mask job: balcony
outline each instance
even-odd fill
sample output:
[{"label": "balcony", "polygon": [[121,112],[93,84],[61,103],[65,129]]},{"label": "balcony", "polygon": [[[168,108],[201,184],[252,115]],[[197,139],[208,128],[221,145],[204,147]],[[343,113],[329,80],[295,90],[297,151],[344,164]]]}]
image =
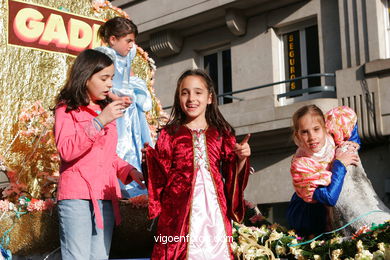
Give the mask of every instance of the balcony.
[{"label": "balcony", "polygon": [[[222,105],[219,107],[227,120],[236,130],[238,136],[252,133],[254,138],[259,138],[259,142],[252,142],[256,144],[255,150],[266,150],[277,147],[292,146],[282,136],[290,136],[291,118],[293,113],[300,107],[306,104],[315,104],[325,111],[339,104],[336,98],[336,87],[327,85],[318,86],[285,92],[278,94],[264,96],[252,99],[244,99],[236,97],[237,94],[255,91],[259,89],[282,85],[297,81],[303,81],[312,78],[334,78],[336,74],[328,73],[322,74],[314,74],[283,81],[266,84],[259,86],[221,94],[217,97],[229,97],[240,101]],[[276,135],[277,138],[269,138]]]}]

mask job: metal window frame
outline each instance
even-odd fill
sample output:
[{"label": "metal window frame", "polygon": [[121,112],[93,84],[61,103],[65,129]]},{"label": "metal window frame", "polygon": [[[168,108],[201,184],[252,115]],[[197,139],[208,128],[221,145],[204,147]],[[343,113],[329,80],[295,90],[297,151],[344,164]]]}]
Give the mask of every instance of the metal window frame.
[{"label": "metal window frame", "polygon": [[[200,64],[203,69],[204,69],[205,65],[204,64],[204,57],[209,55],[216,54],[217,54],[217,62],[218,82],[218,86],[216,86],[218,90],[218,104],[220,105],[224,104],[224,96],[223,96],[225,92],[224,90],[223,73],[223,59],[222,52],[228,50],[232,51],[231,50],[231,46],[223,46],[216,49],[209,50],[201,53],[201,60]],[[232,66],[232,61],[230,64],[231,68]]]},{"label": "metal window frame", "polygon": [[[284,38],[286,34],[294,31],[299,31],[300,41],[300,48],[301,70],[302,77],[308,76],[307,68],[306,35],[306,28],[316,25],[319,26],[315,18],[309,20],[300,22],[294,26],[294,25],[289,26],[285,28],[278,29],[277,34],[278,32],[280,42],[279,53],[281,63],[280,64],[280,78],[283,80],[287,80],[286,77],[285,65],[286,61],[285,44]],[[334,94],[329,92],[311,93],[313,91],[308,91],[308,79],[304,78],[302,81],[302,90],[301,96],[297,97],[288,97],[288,95],[284,95],[278,98],[279,105],[283,106],[291,104],[298,102],[312,99],[317,98],[323,98],[334,97]],[[280,92],[286,93],[288,88],[287,84],[283,84],[279,89]]]},{"label": "metal window frame", "polygon": [[385,55],[386,57],[384,58],[390,58],[390,9],[389,11],[390,4],[390,0],[383,0],[382,2],[384,6],[384,11],[385,29]]}]

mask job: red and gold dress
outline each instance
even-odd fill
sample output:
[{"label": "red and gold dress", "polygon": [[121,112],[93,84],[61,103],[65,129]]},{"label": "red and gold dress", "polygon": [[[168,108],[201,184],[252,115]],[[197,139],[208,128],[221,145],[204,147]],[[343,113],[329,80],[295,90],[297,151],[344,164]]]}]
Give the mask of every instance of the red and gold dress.
[{"label": "red and gold dress", "polygon": [[243,197],[249,174],[249,162],[246,163],[244,168],[241,172],[237,173],[237,156],[233,150],[236,142],[235,137],[230,134],[220,135],[216,128],[211,127],[206,130],[192,130],[183,126],[174,128],[170,127],[162,130],[155,149],[148,147],[146,154],[146,160],[148,176],[149,210],[149,218],[155,218],[159,216],[152,259],[233,259],[230,246],[232,231],[231,220],[241,222],[244,216],[244,206]]}]

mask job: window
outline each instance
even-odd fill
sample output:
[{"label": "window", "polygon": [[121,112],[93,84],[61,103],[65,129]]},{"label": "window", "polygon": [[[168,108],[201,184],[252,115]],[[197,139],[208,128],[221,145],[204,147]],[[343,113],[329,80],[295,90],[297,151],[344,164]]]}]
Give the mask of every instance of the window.
[{"label": "window", "polygon": [[[205,55],[203,60],[204,68],[209,74],[212,79],[214,83],[217,95],[230,92],[232,91],[232,83],[231,60],[231,53],[230,49],[226,49],[228,50],[223,50],[212,53],[208,55]],[[233,102],[231,96],[225,96],[223,97],[218,97],[218,101],[219,105]]]},{"label": "window", "polygon": [[[283,35],[283,39],[285,67],[285,79],[292,79],[313,74],[320,73],[319,49],[318,36],[318,30],[317,25],[314,25],[290,32]],[[294,91],[322,85],[321,84],[321,77],[314,77],[312,78],[304,79],[291,82],[286,85],[286,91]],[[308,95],[308,92],[303,94],[295,95],[289,98]],[[314,92],[309,94],[316,93]]]},{"label": "window", "polygon": [[389,30],[390,30],[390,22],[389,24],[390,18],[390,0],[386,0],[384,1],[385,11],[385,21],[386,29]]},{"label": "window", "polygon": [[385,25],[385,40],[386,48],[385,46],[386,54],[386,58],[390,58],[390,0],[386,0],[383,2],[384,4],[385,9],[384,7],[385,13],[384,11]]}]

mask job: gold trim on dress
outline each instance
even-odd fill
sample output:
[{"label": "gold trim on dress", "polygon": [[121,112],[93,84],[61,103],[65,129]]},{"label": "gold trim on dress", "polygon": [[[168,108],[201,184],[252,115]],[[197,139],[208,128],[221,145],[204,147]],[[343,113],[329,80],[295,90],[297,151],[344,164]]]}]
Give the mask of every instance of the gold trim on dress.
[{"label": "gold trim on dress", "polygon": [[[186,255],[186,259],[188,259],[189,255],[189,247],[191,239],[191,235],[190,237],[191,231],[191,223],[192,211],[193,197],[193,193],[194,191],[197,174],[195,174],[196,170],[195,157],[194,135],[191,129],[186,126],[185,126],[190,133],[191,134],[193,151],[193,176],[191,193],[190,198],[191,202],[190,203],[190,209],[188,221],[188,234],[187,232],[188,237]],[[183,230],[183,224],[180,233],[181,234]],[[177,251],[177,246],[176,249]]]}]

